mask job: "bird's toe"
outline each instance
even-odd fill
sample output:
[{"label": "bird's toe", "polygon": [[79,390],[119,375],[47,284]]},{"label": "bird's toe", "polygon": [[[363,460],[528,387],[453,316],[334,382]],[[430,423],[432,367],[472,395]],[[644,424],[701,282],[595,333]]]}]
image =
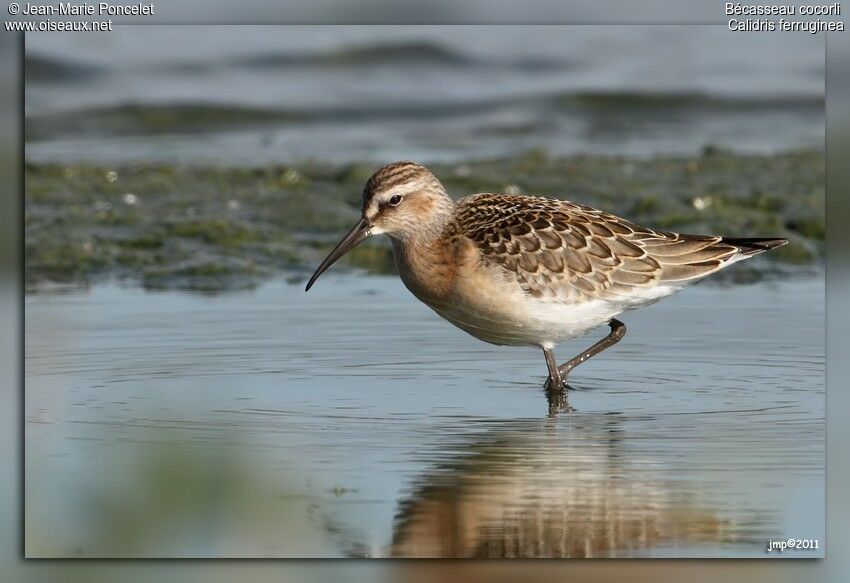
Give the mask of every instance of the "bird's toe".
[{"label": "bird's toe", "polygon": [[568,385],[566,379],[562,377],[559,383],[555,383],[551,376],[547,378],[544,384],[544,389],[548,392],[554,392],[552,391],[561,392],[568,390]]}]

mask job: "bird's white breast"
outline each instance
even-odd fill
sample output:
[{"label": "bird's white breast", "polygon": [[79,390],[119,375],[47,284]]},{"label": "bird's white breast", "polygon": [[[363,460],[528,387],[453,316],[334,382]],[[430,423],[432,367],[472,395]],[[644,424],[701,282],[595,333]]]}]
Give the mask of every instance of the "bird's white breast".
[{"label": "bird's white breast", "polygon": [[634,295],[618,299],[584,299],[580,301],[566,301],[555,298],[539,298],[524,291],[516,283],[495,278],[484,279],[472,277],[459,281],[450,297],[442,301],[425,302],[445,319],[479,339],[499,345],[529,345],[549,348],[559,343],[584,335],[594,329],[607,323],[613,318],[625,311],[650,304],[677,291],[680,287],[668,286],[656,286],[635,291]]},{"label": "bird's white breast", "polygon": [[[470,248],[467,255],[458,254],[449,278],[442,278],[443,273],[432,261],[421,261],[428,253],[413,255],[394,241],[400,277],[412,293],[446,320],[480,340],[499,345],[519,345],[551,347],[561,342],[581,336],[606,323],[623,311],[649,304],[678,290],[672,286],[655,286],[647,288],[633,288],[629,296],[609,298],[594,298],[572,293],[555,296],[538,297],[524,290],[514,274],[498,266],[481,262],[477,250]],[[430,258],[439,256],[432,252]]]}]

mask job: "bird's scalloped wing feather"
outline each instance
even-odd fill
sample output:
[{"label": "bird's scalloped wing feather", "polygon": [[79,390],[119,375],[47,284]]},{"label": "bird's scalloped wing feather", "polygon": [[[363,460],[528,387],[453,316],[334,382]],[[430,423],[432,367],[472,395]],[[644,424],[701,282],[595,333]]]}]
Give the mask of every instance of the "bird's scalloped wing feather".
[{"label": "bird's scalloped wing feather", "polygon": [[455,224],[456,234],[470,239],[481,251],[484,259],[507,270],[528,294],[557,301],[578,302],[594,299],[606,299],[629,302],[629,298],[645,297],[645,291],[661,284],[679,286],[712,273],[741,255],[742,249],[723,241],[721,236],[692,236],[650,229],[597,209],[561,200],[529,196],[489,194],[479,194],[460,200]]}]

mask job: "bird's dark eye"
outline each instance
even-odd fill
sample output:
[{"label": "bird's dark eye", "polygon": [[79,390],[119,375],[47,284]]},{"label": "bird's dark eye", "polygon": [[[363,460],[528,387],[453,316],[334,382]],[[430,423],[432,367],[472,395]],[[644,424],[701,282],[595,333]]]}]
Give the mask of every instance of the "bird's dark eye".
[{"label": "bird's dark eye", "polygon": [[400,195],[396,194],[391,197],[388,201],[389,206],[393,206],[394,207],[399,205],[403,199],[404,198]]}]

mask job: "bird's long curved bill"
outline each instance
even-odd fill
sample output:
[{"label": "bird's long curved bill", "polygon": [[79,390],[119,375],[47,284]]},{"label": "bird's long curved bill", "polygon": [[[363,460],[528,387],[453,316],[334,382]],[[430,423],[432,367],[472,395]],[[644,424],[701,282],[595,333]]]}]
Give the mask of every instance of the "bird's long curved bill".
[{"label": "bird's long curved bill", "polygon": [[306,286],[305,291],[309,291],[320,275],[341,257],[350,250],[370,236],[369,225],[365,219],[361,219],[352,229],[337,245],[322,262],[311,277]]}]

